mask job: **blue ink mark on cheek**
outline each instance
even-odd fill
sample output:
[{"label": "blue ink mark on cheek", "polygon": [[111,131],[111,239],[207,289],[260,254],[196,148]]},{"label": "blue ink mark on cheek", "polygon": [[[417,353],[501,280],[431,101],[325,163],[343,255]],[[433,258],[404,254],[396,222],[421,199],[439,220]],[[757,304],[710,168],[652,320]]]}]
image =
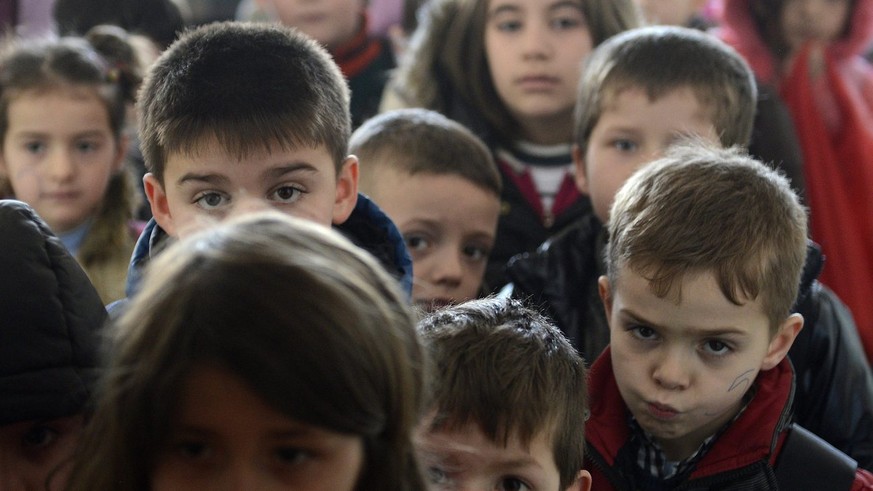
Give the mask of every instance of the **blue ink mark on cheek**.
[{"label": "blue ink mark on cheek", "polygon": [[726,392],[730,392],[745,384],[745,390],[751,385],[751,381],[749,375],[755,371],[754,369],[749,369],[738,376],[731,385]]}]

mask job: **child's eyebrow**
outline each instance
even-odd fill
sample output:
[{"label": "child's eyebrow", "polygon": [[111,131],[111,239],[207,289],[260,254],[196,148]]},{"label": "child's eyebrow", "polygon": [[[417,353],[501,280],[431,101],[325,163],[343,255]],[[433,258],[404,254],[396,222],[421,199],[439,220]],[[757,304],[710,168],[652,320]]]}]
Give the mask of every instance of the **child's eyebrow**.
[{"label": "child's eyebrow", "polygon": [[577,1],[568,0],[564,0],[553,4],[549,6],[549,11],[553,11],[565,8],[572,8],[576,10],[582,11],[582,5]]},{"label": "child's eyebrow", "polygon": [[492,18],[501,14],[518,13],[521,9],[520,7],[514,4],[507,4],[503,3],[505,4],[499,5],[495,8],[491,9],[488,13],[487,17]]},{"label": "child's eyebrow", "polygon": [[226,183],[229,182],[229,177],[214,173],[206,174],[190,172],[183,175],[178,179],[176,184],[180,186],[189,182],[194,182],[212,184]]},{"label": "child's eyebrow", "polygon": [[306,162],[295,162],[275,167],[272,168],[267,171],[267,177],[274,178],[278,178],[290,173],[303,172],[315,173],[319,172],[319,169],[313,165]]},{"label": "child's eyebrow", "polygon": [[[730,326],[723,326],[721,327],[708,328],[692,327],[683,327],[682,330],[696,336],[724,336],[728,335],[737,336],[747,336],[748,332],[738,328]],[[641,316],[623,307],[620,312],[632,322],[644,326],[653,328],[660,331],[665,331],[675,330],[675,328],[671,328],[667,326],[657,324],[651,321],[647,320]]]}]

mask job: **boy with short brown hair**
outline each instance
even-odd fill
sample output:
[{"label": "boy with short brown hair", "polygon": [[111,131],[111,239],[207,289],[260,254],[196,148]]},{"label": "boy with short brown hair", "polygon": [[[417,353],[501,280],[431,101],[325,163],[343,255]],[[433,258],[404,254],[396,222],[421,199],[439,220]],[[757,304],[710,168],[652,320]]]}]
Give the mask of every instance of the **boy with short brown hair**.
[{"label": "boy with short brown hair", "polygon": [[[589,467],[600,489],[673,489],[678,487],[732,489],[796,489],[805,476],[831,476],[831,470],[782,464],[795,450],[791,441],[806,430],[789,425],[795,375],[786,356],[803,324],[803,316],[790,312],[797,294],[807,250],[807,222],[805,210],[783,176],[734,149],[720,149],[700,143],[677,146],[630,177],[616,194],[608,225],[607,274],[598,281],[609,324],[611,344],[591,368],[591,417],[586,424],[586,439],[589,444]],[[834,474],[849,477],[846,487],[828,477],[828,489],[873,489],[873,475],[863,470],[852,471],[852,462]],[[789,487],[780,476],[780,465],[791,466]],[[840,457],[839,452],[823,442],[814,447]],[[823,489],[811,479],[805,483],[814,489]]]},{"label": "boy with short brown hair", "polygon": [[591,484],[589,472],[582,470],[587,399],[585,363],[557,328],[546,318],[516,300],[490,297],[439,310],[419,322],[419,331],[432,363],[431,394],[416,444],[421,464],[434,489],[528,489],[534,491],[587,491]]},{"label": "boy with short brown hair", "polygon": [[349,88],[329,54],[313,40],[291,28],[274,25],[226,22],[207,25],[186,32],[161,55],[146,77],[138,101],[141,143],[148,172],[143,180],[154,218],[139,239],[128,275],[128,296],[135,291],[143,264],[171,237],[181,237],[235,215],[268,208],[338,228],[360,246],[374,253],[390,272],[401,278],[407,288],[411,288],[411,262],[395,226],[375,205],[357,193],[358,160],[346,152],[350,133]]},{"label": "boy with short brown hair", "polygon": [[427,310],[476,298],[480,295],[485,268],[494,243],[500,208],[501,181],[499,172],[489,150],[470,130],[434,111],[416,108],[390,111],[370,119],[354,132],[350,141],[350,152],[361,160],[360,190],[381,207],[399,228],[413,259],[413,301]]}]

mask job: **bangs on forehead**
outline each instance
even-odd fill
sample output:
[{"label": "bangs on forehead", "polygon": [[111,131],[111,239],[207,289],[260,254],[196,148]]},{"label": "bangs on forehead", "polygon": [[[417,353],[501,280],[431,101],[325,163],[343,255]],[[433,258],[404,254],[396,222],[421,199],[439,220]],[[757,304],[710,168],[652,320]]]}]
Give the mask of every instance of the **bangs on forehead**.
[{"label": "bangs on forehead", "polygon": [[166,154],[181,153],[188,155],[196,155],[215,145],[225,153],[241,161],[252,154],[273,152],[277,150],[285,151],[302,148],[315,148],[327,142],[311,133],[311,128],[297,125],[266,124],[224,121],[198,125],[185,121],[167,129],[163,134],[164,138],[162,145],[165,149]]}]

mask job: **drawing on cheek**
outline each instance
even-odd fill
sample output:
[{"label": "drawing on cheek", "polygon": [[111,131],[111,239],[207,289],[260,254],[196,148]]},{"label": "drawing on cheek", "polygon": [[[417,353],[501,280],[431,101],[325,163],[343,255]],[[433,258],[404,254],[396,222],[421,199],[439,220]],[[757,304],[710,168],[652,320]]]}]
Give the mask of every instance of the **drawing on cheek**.
[{"label": "drawing on cheek", "polygon": [[745,387],[748,388],[751,383],[749,376],[749,374],[753,373],[755,369],[749,369],[738,376],[731,385],[727,391],[730,392],[737,388],[741,385],[745,384]]}]

